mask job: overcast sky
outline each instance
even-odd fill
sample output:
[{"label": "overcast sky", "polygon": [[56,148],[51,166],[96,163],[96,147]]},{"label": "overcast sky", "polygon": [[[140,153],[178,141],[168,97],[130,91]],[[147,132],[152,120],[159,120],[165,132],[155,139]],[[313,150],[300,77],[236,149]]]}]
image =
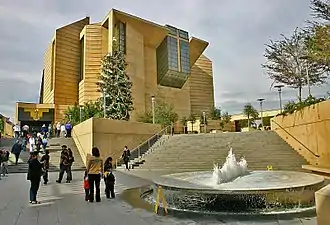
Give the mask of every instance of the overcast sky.
[{"label": "overcast sky", "polygon": [[[215,96],[216,105],[231,113],[236,113],[241,111],[244,104],[250,102],[256,105],[256,99],[262,97],[266,99],[264,108],[276,108],[278,104],[278,96],[276,90],[270,90],[271,82],[263,72],[261,65],[264,61],[264,44],[271,39],[279,38],[280,34],[290,35],[295,28],[304,26],[305,22],[309,17],[309,0],[207,0],[168,0],[164,1],[156,0],[116,0],[100,0],[96,1],[84,0],[0,0],[0,113],[10,117],[14,116],[16,101],[37,102],[38,98],[43,62],[44,51],[52,36],[55,29],[73,21],[90,16],[93,23],[103,19],[111,8],[115,8],[161,24],[169,24],[189,31],[191,35],[204,39],[211,42],[205,54],[213,60]],[[284,89],[284,99],[296,99],[296,90]],[[313,90],[313,94],[324,95],[329,91],[329,86],[327,85]]]}]

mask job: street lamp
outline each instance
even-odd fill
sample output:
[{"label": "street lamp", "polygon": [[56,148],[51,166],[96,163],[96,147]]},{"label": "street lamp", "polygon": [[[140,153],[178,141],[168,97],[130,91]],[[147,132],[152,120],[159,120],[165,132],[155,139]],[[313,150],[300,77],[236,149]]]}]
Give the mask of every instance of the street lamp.
[{"label": "street lamp", "polygon": [[259,101],[260,105],[260,114],[261,120],[262,130],[264,128],[263,123],[263,107],[262,109],[263,101],[266,99],[260,98],[256,100]]},{"label": "street lamp", "polygon": [[280,111],[282,114],[282,88],[285,86],[281,84],[277,85],[276,85],[273,87],[278,89],[279,97]]},{"label": "street lamp", "polygon": [[202,114],[203,114],[203,119],[204,129],[204,133],[206,133],[206,114],[204,110]]},{"label": "street lamp", "polygon": [[82,121],[82,110],[83,106],[81,104],[79,107],[79,118],[80,124]]},{"label": "street lamp", "polygon": [[[304,56],[300,57],[300,59],[305,60],[306,66],[306,75],[308,88],[309,96],[311,96],[311,89],[310,84],[309,69],[309,62],[308,64],[309,57],[307,56]],[[301,71],[300,72],[301,74]]]},{"label": "street lamp", "polygon": [[105,119],[106,117],[106,89],[103,89],[103,113]]},{"label": "street lamp", "polygon": [[152,121],[154,125],[155,123],[155,96],[151,96],[152,110]]}]

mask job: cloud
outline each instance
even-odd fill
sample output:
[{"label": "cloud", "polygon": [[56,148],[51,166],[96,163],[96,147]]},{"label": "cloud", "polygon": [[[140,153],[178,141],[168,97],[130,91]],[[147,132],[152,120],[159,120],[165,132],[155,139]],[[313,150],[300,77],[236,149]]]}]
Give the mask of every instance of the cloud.
[{"label": "cloud", "polygon": [[[275,1],[253,0],[246,1],[238,0],[211,0],[207,1],[189,0],[175,1],[177,0],[159,1],[141,0],[137,1],[125,0],[120,1],[108,0],[91,1],[87,0],[50,0],[46,1],[32,0],[17,0],[13,1],[0,1],[0,27],[1,31],[0,40],[0,112],[10,117],[14,117],[15,101],[36,101],[38,97],[44,52],[56,28],[87,16],[91,17],[92,22],[97,22],[103,19],[111,8],[115,8],[161,24],[170,24],[189,31],[191,35],[207,40],[211,43],[206,52],[207,56],[213,61],[216,104],[230,112],[239,112],[247,101],[256,104],[255,100],[260,97],[266,98],[265,108],[276,108],[278,104],[276,90],[270,90],[271,81],[267,77],[261,67],[264,60],[263,55],[266,43],[271,39],[278,38],[282,34],[289,35],[295,28],[304,26],[305,22],[309,17],[309,0],[279,0]],[[296,99],[296,91],[285,88],[283,92],[283,99]],[[324,94],[329,90],[329,86],[313,89],[313,93]]]}]

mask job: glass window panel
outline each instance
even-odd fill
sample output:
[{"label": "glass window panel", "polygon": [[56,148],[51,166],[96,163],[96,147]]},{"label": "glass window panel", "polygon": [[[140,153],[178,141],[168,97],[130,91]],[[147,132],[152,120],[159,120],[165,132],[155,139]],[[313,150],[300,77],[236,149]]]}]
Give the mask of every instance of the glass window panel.
[{"label": "glass window panel", "polygon": [[188,32],[181,30],[179,30],[179,37],[186,39],[190,39],[189,38]]}]

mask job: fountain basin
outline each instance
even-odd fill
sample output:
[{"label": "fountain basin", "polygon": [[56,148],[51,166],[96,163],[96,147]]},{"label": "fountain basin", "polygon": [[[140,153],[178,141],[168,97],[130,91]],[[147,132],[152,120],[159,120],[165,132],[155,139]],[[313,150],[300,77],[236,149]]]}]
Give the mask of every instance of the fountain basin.
[{"label": "fountain basin", "polygon": [[204,172],[190,172],[166,175],[154,180],[154,193],[157,193],[155,189],[161,186],[164,191],[164,196],[167,203],[170,208],[181,210],[213,212],[264,213],[270,213],[283,212],[295,210],[309,209],[315,206],[314,193],[324,185],[324,178],[317,175],[306,173],[290,171],[253,171],[228,183],[216,184],[212,183],[212,171]]}]

